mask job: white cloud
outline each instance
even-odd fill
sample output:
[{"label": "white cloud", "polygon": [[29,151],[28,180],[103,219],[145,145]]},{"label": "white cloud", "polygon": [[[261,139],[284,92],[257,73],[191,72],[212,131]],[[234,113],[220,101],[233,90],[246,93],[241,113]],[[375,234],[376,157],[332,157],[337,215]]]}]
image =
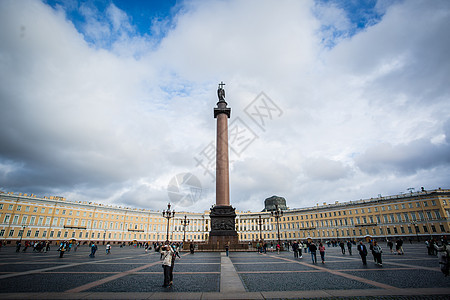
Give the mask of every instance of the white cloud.
[{"label": "white cloud", "polygon": [[[204,211],[214,202],[214,184],[193,159],[215,138],[215,121],[212,110],[217,101],[216,88],[221,79],[226,82],[227,101],[232,109],[232,119],[240,117],[258,137],[240,155],[231,155],[231,203],[240,210],[261,210],[264,199],[275,194],[286,198],[290,207],[312,206],[316,203],[340,201],[397,193],[409,187],[445,187],[450,169],[448,156],[450,103],[448,82],[450,43],[447,32],[450,8],[446,1],[423,2],[411,1],[379,6],[386,13],[378,23],[350,37],[343,35],[333,40],[335,47],[323,44],[323,25],[345,33],[352,26],[344,12],[332,5],[321,4],[321,17],[317,18],[317,7],[313,1],[187,1],[172,21],[154,22],[153,33],[160,31],[157,35],[137,35],[128,14],[111,3],[104,15],[93,6],[81,3],[80,11],[86,19],[81,33],[67,19],[62,8],[55,10],[37,1],[0,1],[0,110],[0,189],[46,195],[57,194],[73,199],[161,209],[168,203],[167,185],[172,177],[182,172],[191,172],[201,180],[204,198],[186,210]],[[281,115],[268,121],[264,129],[259,128],[243,111],[262,90],[283,110]]]}]

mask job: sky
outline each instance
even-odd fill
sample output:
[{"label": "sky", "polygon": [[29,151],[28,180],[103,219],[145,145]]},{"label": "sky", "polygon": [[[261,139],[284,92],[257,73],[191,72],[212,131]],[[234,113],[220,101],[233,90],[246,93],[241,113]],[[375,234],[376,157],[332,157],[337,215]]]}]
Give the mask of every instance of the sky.
[{"label": "sky", "polygon": [[162,211],[170,201],[178,211],[203,212],[215,204],[215,153],[216,121],[212,112],[217,102],[218,83],[225,82],[226,100],[232,112],[229,121],[230,174],[230,202],[238,211],[261,211],[264,207],[264,200],[274,195],[285,197],[288,207],[297,208],[407,193],[412,190],[450,188],[450,2],[445,0],[371,1],[311,1],[237,1],[231,0],[193,1],[123,1],[107,0],[75,1],[1,0],[0,8],[0,191],[60,197],[73,201],[84,201]]}]

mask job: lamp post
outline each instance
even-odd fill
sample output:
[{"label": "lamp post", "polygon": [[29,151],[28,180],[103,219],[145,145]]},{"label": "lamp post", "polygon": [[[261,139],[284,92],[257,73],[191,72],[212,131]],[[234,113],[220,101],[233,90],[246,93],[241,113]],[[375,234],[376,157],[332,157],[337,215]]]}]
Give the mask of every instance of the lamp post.
[{"label": "lamp post", "polygon": [[182,222],[184,234],[183,237],[183,243],[185,243],[186,228],[187,224],[188,226],[190,222],[191,221],[187,220],[187,216],[185,214],[184,219]]},{"label": "lamp post", "polygon": [[104,228],[103,241],[103,245],[105,245],[106,234],[107,230],[105,229]]},{"label": "lamp post", "polygon": [[262,227],[263,223],[261,215],[259,215],[258,222],[260,234],[260,240],[262,240]]},{"label": "lamp post", "polygon": [[410,224],[413,225],[415,229],[415,232],[417,237],[417,241],[420,242],[418,234],[418,227],[416,222],[415,221]]},{"label": "lamp post", "polygon": [[26,227],[26,225],[22,225],[22,233],[21,234],[19,243],[23,242],[22,241],[23,236],[24,232],[24,230]]},{"label": "lamp post", "polygon": [[280,235],[279,226],[279,219],[282,215],[283,217],[283,211],[280,209],[279,209],[278,205],[275,205],[275,211],[272,211],[271,213],[273,217],[275,217],[277,225],[277,231],[278,243],[280,246],[281,247]]},{"label": "lamp post", "polygon": [[168,203],[168,207],[167,210],[163,210],[162,213],[163,217],[167,219],[167,229],[166,242],[169,242],[169,227],[170,219],[174,217],[175,213],[175,211],[170,209],[172,204]]}]

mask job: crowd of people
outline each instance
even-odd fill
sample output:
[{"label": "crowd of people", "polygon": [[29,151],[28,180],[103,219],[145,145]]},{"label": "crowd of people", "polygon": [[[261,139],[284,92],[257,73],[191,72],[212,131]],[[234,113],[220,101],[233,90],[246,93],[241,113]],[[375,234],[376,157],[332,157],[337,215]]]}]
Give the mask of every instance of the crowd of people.
[{"label": "crowd of people", "polygon": [[[256,243],[256,249],[259,254],[267,253],[267,249],[272,252],[276,249],[279,254],[280,249],[290,251],[291,248],[295,259],[300,259],[309,251],[313,265],[317,263],[317,251],[319,251],[321,262],[325,264],[325,255],[326,249],[325,244],[329,247],[340,247],[342,255],[352,255],[352,248],[354,245],[362,261],[363,265],[367,265],[368,249],[362,240],[358,243],[354,240],[334,240],[323,242],[318,242],[318,244],[311,240],[306,241],[280,242],[274,245],[272,241],[270,245],[264,241],[260,241]],[[425,242],[429,255],[438,255],[438,251],[441,253],[439,262],[441,269],[445,276],[449,276],[450,256],[450,248],[447,244],[447,240],[444,235],[439,243],[433,239],[428,240]],[[370,253],[371,253],[375,264],[382,267],[382,256],[383,250],[378,241],[374,240],[367,241]],[[389,248],[390,253],[396,255],[404,255],[403,240],[399,238],[394,241],[390,240],[386,240],[386,247]]]},{"label": "crowd of people", "polygon": [[[325,264],[325,255],[326,249],[325,244],[329,247],[340,247],[342,255],[352,255],[352,248],[354,245],[362,261],[363,265],[367,265],[367,257],[369,252],[365,244],[362,240],[358,243],[354,240],[335,240],[315,243],[312,239],[306,241],[282,242],[270,242],[260,241],[256,243],[256,250],[260,254],[277,251],[278,254],[282,250],[292,251],[295,259],[301,259],[305,254],[309,253],[313,264],[317,264],[317,251],[319,251],[322,264]],[[167,288],[173,286],[173,271],[176,259],[180,257],[179,252],[183,247],[183,243],[170,243],[167,241],[163,243],[159,242],[138,244],[134,244],[134,247],[141,247],[145,248],[145,253],[152,249],[160,253],[160,257],[164,271],[164,280],[163,287]],[[450,258],[450,248],[448,245],[445,235],[439,242],[434,239],[425,240],[425,244],[429,255],[436,256],[440,254],[439,259],[439,263],[441,270],[445,276],[449,276]],[[22,244],[19,240],[16,244],[16,252],[26,252],[28,248],[33,248],[32,252],[46,252],[50,250],[50,243],[45,241],[25,241],[22,250]],[[369,240],[367,243],[375,264],[381,267],[383,250],[380,244],[375,240]],[[403,240],[399,238],[394,241],[390,240],[386,240],[386,246],[389,250],[391,254],[404,255]],[[58,249],[60,258],[64,257],[64,253],[77,250],[79,243],[66,241],[61,241],[58,245]],[[93,259],[98,248],[97,244],[93,242],[89,244],[90,252],[89,256]],[[111,254],[111,244],[108,242],[105,247],[106,255]],[[190,242],[189,249],[191,254],[194,254],[195,248],[194,244]],[[229,250],[227,246],[226,247],[227,257]],[[126,244],[120,244],[121,249]]]}]

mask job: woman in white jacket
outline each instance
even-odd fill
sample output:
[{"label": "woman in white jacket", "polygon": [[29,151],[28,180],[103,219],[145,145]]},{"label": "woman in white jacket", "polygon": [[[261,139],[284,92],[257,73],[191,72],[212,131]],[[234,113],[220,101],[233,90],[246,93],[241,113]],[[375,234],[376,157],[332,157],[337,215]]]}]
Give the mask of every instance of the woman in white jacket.
[{"label": "woman in white jacket", "polygon": [[164,282],[163,287],[170,287],[170,270],[172,263],[172,257],[174,253],[172,247],[167,243],[159,249],[162,256],[162,260],[163,260],[162,266],[164,270]]}]

